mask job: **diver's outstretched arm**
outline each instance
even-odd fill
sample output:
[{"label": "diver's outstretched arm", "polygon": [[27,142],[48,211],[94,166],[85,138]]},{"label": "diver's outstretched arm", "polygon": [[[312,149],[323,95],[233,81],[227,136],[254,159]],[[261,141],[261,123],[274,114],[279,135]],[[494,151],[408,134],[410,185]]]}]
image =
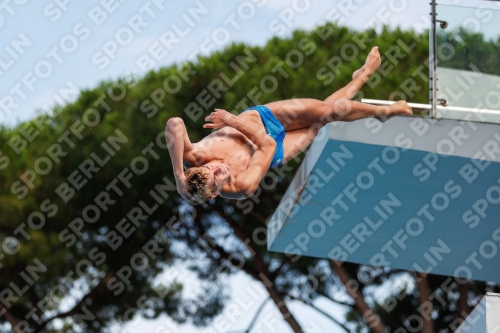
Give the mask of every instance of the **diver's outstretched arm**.
[{"label": "diver's outstretched arm", "polygon": [[168,150],[172,161],[174,175],[176,182],[177,190],[185,200],[192,201],[189,197],[186,185],[186,179],[184,173],[183,163],[184,159],[190,155],[194,149],[194,147],[189,139],[184,122],[180,117],[173,117],[168,120],[165,132]]}]

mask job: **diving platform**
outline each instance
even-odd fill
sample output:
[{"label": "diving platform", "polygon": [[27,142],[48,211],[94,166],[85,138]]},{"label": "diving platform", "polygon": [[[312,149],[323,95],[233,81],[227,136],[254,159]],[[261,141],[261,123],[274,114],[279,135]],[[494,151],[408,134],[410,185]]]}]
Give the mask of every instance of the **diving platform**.
[{"label": "diving platform", "polygon": [[486,293],[486,295],[482,298],[480,302],[469,315],[456,331],[458,333],[498,333],[500,330],[500,294],[496,293]]},{"label": "diving platform", "polygon": [[500,282],[500,125],[494,123],[414,117],[395,117],[383,123],[371,118],[352,122],[333,122],[323,128],[309,149],[301,165],[268,224],[268,250],[290,254],[292,261],[301,256],[324,258],[477,280]]}]

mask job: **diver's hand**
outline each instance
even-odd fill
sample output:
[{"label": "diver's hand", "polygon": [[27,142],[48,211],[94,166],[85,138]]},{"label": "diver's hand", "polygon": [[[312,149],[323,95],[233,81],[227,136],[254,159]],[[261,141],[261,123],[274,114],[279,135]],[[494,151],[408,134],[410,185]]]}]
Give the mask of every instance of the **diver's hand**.
[{"label": "diver's hand", "polygon": [[213,123],[208,123],[203,126],[205,128],[212,128],[216,129],[221,128],[227,126],[229,126],[231,119],[236,116],[222,109],[215,109],[215,111],[205,118],[206,121],[210,121]]},{"label": "diver's hand", "polygon": [[178,192],[183,198],[189,202],[191,202],[192,201],[191,196],[188,191],[186,183],[186,180],[185,176],[181,176],[183,177],[176,178],[176,187]]}]

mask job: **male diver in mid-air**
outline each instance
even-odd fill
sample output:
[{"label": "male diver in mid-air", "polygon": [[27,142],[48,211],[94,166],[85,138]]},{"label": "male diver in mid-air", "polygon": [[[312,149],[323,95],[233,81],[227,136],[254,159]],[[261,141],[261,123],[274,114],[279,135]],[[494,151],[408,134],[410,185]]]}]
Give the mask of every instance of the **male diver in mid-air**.
[{"label": "male diver in mid-air", "polygon": [[[362,67],[353,73],[351,82],[322,101],[314,99],[295,99],[278,101],[249,108],[237,116],[218,108],[204,119],[209,122],[202,127],[206,128],[219,129],[196,143],[190,143],[182,118],[175,117],[168,120],[166,130],[167,143],[173,166],[177,189],[182,197],[192,203],[209,200],[219,195],[224,198],[241,199],[251,196],[257,189],[261,180],[270,168],[279,166],[288,161],[303,150],[311,143],[321,127],[332,121],[351,121],[372,117],[384,120],[396,115],[412,115],[412,110],[405,101],[399,101],[388,106],[376,106],[350,100],[381,64],[380,54],[377,47],[373,47]],[[184,172],[184,165],[189,168]]]}]

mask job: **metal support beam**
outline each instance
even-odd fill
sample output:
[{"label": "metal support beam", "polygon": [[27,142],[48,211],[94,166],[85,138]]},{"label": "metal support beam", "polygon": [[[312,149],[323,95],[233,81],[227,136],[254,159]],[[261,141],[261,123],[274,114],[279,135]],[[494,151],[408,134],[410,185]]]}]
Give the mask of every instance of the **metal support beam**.
[{"label": "metal support beam", "polygon": [[430,118],[434,118],[437,105],[437,79],[436,75],[437,63],[437,59],[436,52],[437,48],[436,27],[436,0],[431,0],[431,14],[431,21],[430,46],[430,64],[429,68],[430,88],[430,94],[429,98],[431,106],[430,111]]}]

